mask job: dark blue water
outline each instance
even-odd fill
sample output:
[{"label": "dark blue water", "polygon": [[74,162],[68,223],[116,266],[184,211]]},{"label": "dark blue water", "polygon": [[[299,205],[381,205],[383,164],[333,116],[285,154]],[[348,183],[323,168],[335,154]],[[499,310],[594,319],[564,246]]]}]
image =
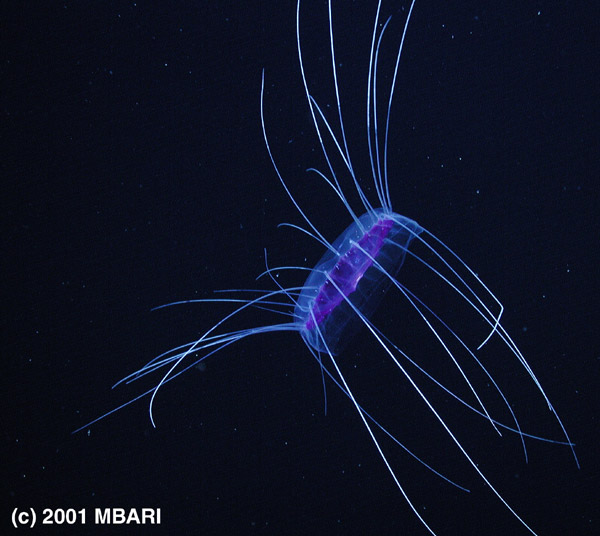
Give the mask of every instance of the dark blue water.
[{"label": "dark blue water", "polygon": [[[263,144],[259,108],[261,72],[265,68],[265,117],[273,154],[288,184],[320,230],[332,241],[350,222],[342,207],[308,167],[325,169],[304,96],[296,50],[294,2],[66,3],[42,10],[4,10],[1,36],[3,241],[4,473],[3,503],[12,508],[87,508],[88,525],[64,529],[75,534],[93,530],[91,514],[95,507],[161,507],[162,523],[156,533],[216,534],[426,534],[393,483],[350,401],[328,383],[328,416],[324,415],[320,370],[297,335],[261,336],[227,349],[161,391],[155,405],[156,430],[151,427],[145,400],[72,437],[69,432],[139,393],[144,385],[108,390],[113,383],[168,348],[193,340],[231,309],[224,305],[197,305],[150,312],[151,308],[171,301],[208,297],[213,289],[254,287],[268,248],[270,263],[314,266],[324,249],[292,229],[277,229],[278,222],[302,223],[276,177]],[[515,435],[496,436],[490,426],[430,387],[430,395],[490,480],[538,534],[591,534],[598,530],[598,332],[598,104],[595,20],[583,5],[526,1],[507,6],[492,2],[462,2],[460,6],[420,1],[414,10],[397,83],[388,158],[393,208],[437,234],[471,264],[505,305],[505,323],[557,409],[577,447],[582,467],[578,471],[568,449],[528,440],[528,465]],[[528,533],[480,482],[401,376],[393,376],[368,335],[339,357],[371,406],[417,454],[473,491],[468,495],[440,480],[388,443],[384,444],[408,493],[438,535]],[[364,108],[374,2],[362,2],[334,8],[341,100],[354,166],[366,182],[369,172]],[[530,380],[501,346],[490,344],[484,357],[504,384],[525,429],[558,439],[561,433]],[[336,116],[329,66],[326,6],[307,4],[302,11],[303,53],[314,95],[333,122]],[[435,368],[434,344],[411,322],[406,302],[392,296],[377,319],[409,349]],[[389,81],[407,5],[388,1],[382,12],[393,16],[381,46],[380,78]],[[405,276],[426,295],[429,289],[415,269]],[[302,285],[304,275],[282,274],[282,285]],[[252,321],[260,325],[271,320],[258,311]],[[490,403],[507,420],[500,401]]]}]

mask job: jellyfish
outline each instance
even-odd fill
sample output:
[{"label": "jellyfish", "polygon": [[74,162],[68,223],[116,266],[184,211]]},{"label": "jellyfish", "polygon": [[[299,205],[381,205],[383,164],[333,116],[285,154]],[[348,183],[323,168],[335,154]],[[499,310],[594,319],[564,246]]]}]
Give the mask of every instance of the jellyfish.
[{"label": "jellyfish", "polygon": [[[370,339],[373,351],[382,354],[400,381],[409,386],[464,459],[495,496],[531,534],[537,534],[490,481],[421,384],[421,380],[431,384],[471,412],[486,420],[497,433],[508,432],[518,435],[527,458],[526,438],[568,446],[578,466],[574,447],[561,420],[521,351],[501,321],[505,310],[501,302],[468,264],[447,244],[416,221],[394,211],[389,185],[388,146],[392,105],[405,40],[415,0],[409,6],[401,35],[386,99],[380,102],[379,55],[391,17],[382,19],[381,0],[377,3],[366,71],[366,124],[370,179],[365,182],[353,166],[345,131],[337,72],[331,0],[328,4],[330,57],[337,118],[335,126],[311,92],[302,49],[301,2],[296,5],[296,42],[302,82],[312,123],[325,164],[325,169],[308,168],[340,203],[347,218],[347,227],[333,240],[325,236],[311,218],[309,208],[301,206],[279,167],[268,134],[268,120],[265,108],[265,71],[261,72],[260,117],[265,146],[275,174],[303,224],[288,223],[280,224],[313,239],[325,252],[314,267],[292,265],[270,266],[265,249],[265,269],[256,279],[270,282],[269,290],[236,288],[218,292],[214,297],[172,302],[156,309],[191,303],[228,303],[233,310],[218,319],[197,338],[161,354],[116,384],[128,384],[150,375],[158,375],[159,381],[150,389],[76,430],[81,430],[147,395],[151,424],[156,426],[152,408],[162,386],[214,355],[250,337],[277,332],[292,332],[299,335],[320,369],[326,401],[326,383],[334,384],[353,406],[376,451],[405,502],[429,533],[436,534],[407,492],[399,468],[390,459],[382,439],[400,449],[442,479],[464,491],[469,489],[450,479],[402,443],[399,434],[392,431],[362,401],[344,369],[351,342],[359,337]],[[511,405],[488,365],[478,354],[493,341],[503,350],[502,360],[512,359],[546,404],[561,429],[563,440],[548,439],[523,431]],[[403,347],[402,338],[410,337],[410,333],[396,333],[378,323],[376,314],[383,300],[391,296],[405,304],[418,318],[444,358],[456,372],[470,398],[456,392],[422,363],[419,355],[410,355]],[[404,281],[402,267],[408,261],[446,290],[449,298],[469,310],[482,335],[477,342],[463,334],[463,326],[449,320]],[[477,368],[506,409],[510,423],[494,417],[464,361]],[[279,321],[237,329],[227,329],[232,320],[256,310],[272,314]],[[284,287],[278,276],[286,271],[302,275],[304,284]],[[348,182],[360,204],[354,207],[348,196]],[[334,161],[341,162],[343,169],[336,169]],[[342,173],[350,180],[341,180]]]}]

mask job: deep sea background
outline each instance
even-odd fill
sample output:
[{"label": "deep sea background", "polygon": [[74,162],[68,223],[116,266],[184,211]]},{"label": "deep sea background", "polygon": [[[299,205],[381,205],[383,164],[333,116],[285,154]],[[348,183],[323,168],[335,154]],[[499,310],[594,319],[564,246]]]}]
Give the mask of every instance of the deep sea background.
[{"label": "deep sea background", "polygon": [[[325,169],[303,91],[296,49],[294,1],[47,2],[41,10],[21,3],[0,9],[2,229],[3,526],[8,526],[13,508],[87,508],[88,525],[58,528],[62,534],[92,533],[91,512],[94,507],[161,507],[163,525],[143,530],[159,534],[426,534],[389,476],[352,404],[329,382],[326,416],[319,368],[296,333],[265,335],[233,345],[162,389],[155,403],[156,430],[149,423],[147,398],[72,436],[71,431],[142,392],[136,384],[110,391],[111,385],[161,352],[197,337],[232,308],[220,303],[150,310],[176,300],[211,297],[214,288],[272,288],[253,279],[264,269],[264,247],[271,265],[315,266],[323,248],[293,229],[277,228],[279,222],[303,223],[280,185],[265,148],[260,123],[261,70],[265,69],[265,116],[271,148],[287,184],[317,226],[332,241],[349,223],[348,215],[323,184],[305,168]],[[388,157],[394,210],[417,220],[462,255],[506,306],[503,319],[566,425],[582,466],[579,471],[567,447],[527,440],[529,463],[513,433],[498,437],[490,426],[429,386],[427,391],[491,482],[540,536],[599,533],[599,251],[598,20],[591,2],[446,2],[418,1],[408,31],[396,89]],[[365,332],[339,358],[374,410],[408,447],[472,491],[468,495],[436,477],[386,441],[384,446],[415,505],[439,536],[528,534],[464,461],[400,374],[388,374],[386,357]],[[354,164],[365,186],[370,183],[365,131],[365,90],[375,2],[334,2],[334,27],[342,108]],[[560,440],[560,431],[526,373],[500,345],[490,344],[483,356],[506,389],[525,430]],[[304,2],[301,13],[303,54],[312,91],[337,129],[328,42],[326,2]],[[426,363],[447,359],[410,317],[410,307],[392,292],[378,317],[387,332]],[[382,91],[388,86],[408,4],[389,0],[382,6],[382,19],[393,15],[382,43],[379,73]],[[428,291],[419,273],[407,266],[405,284]],[[269,312],[257,311],[238,327],[272,322]],[[305,275],[285,272],[279,280],[288,286],[302,285]],[[490,408],[506,420],[501,401],[490,396]],[[453,304],[439,304],[452,316]]]}]

